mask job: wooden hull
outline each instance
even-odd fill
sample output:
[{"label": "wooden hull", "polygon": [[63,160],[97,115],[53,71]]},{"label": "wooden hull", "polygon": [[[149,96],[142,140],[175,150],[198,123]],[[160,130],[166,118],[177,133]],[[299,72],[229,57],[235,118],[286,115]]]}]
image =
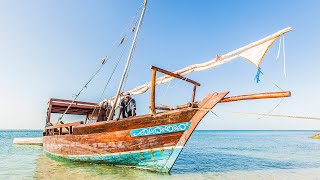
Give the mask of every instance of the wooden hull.
[{"label": "wooden hull", "polygon": [[72,134],[62,135],[44,136],[43,143],[45,153],[51,156],[63,158],[74,161],[81,161],[110,164],[110,165],[134,167],[162,172],[169,172],[187,141],[198,124],[207,113],[212,108],[226,96],[229,92],[210,94],[199,103],[199,109],[188,108],[160,113],[153,116],[149,115],[139,116],[116,121],[101,122],[90,124],[74,126]]}]

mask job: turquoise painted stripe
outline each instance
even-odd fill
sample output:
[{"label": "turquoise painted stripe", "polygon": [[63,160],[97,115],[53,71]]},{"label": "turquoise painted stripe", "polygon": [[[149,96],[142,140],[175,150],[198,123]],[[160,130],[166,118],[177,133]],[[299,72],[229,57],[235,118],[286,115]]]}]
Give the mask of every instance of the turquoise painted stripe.
[{"label": "turquoise painted stripe", "polygon": [[159,126],[155,126],[146,128],[134,129],[130,131],[131,138],[132,137],[147,136],[154,135],[171,133],[176,132],[186,131],[190,126],[191,122],[186,122],[182,123],[170,124]]},{"label": "turquoise painted stripe", "polygon": [[66,156],[62,156],[54,155],[49,153],[49,156],[56,156],[67,159],[73,161],[80,161],[98,163],[102,163],[112,165],[136,167],[137,168],[148,169],[161,172],[168,172],[172,168],[167,166],[168,165],[167,161],[174,152],[181,151],[181,148],[172,148],[168,149],[159,149],[147,151],[140,151],[142,152],[137,151],[128,153],[122,153],[107,155],[88,155]]}]

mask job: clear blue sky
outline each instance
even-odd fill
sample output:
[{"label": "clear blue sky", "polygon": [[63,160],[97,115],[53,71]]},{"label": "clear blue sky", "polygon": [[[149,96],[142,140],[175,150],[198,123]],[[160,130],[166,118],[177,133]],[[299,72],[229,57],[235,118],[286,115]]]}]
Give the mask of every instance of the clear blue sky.
[{"label": "clear blue sky", "polygon": [[[294,31],[285,36],[287,63],[287,78],[283,74],[283,59],[276,60],[278,42],[272,47],[261,66],[265,74],[286,90],[291,90],[293,96],[285,100],[273,113],[293,115],[320,116],[320,87],[319,83],[320,35],[320,1],[265,0],[265,1],[198,0],[191,1],[173,0],[150,0],[147,9],[129,74],[127,90],[150,80],[151,73],[149,66],[154,65],[173,71],[195,63],[201,63],[257,40],[288,26],[292,26]],[[50,97],[70,99],[82,86],[91,74],[96,70],[100,60],[112,45],[143,1],[110,0],[106,1],[44,1],[0,0],[0,110],[1,118],[0,129],[42,129],[45,121],[47,102]],[[218,91],[230,91],[231,95],[244,94],[278,90],[265,78],[261,77],[262,83],[256,84],[253,80],[256,70],[253,65],[241,58],[230,63],[208,71],[195,73],[188,76],[202,84],[197,93],[197,99],[201,99],[208,93]],[[264,117],[261,121],[254,116],[241,116],[216,112],[226,120],[221,120],[209,113],[197,129],[320,129],[320,121]],[[177,105],[187,102],[191,96],[192,86],[175,80],[169,86],[165,85],[157,88],[157,104]],[[265,113],[271,110],[280,100],[261,100],[217,105],[217,110],[227,110]],[[81,96],[79,100],[96,102],[111,71],[112,63],[106,65],[97,78]],[[138,114],[148,113],[149,93],[144,95],[135,97],[138,103]],[[105,97],[114,95],[124,64],[123,60],[109,89]]]}]

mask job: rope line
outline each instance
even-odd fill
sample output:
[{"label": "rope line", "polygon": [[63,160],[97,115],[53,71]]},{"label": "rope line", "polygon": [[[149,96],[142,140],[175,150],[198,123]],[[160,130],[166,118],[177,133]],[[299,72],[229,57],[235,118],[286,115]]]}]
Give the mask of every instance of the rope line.
[{"label": "rope line", "polygon": [[270,78],[260,70],[260,73],[270,82],[276,87],[280,90],[283,91],[285,91],[278,85]]},{"label": "rope line", "polygon": [[[99,98],[98,102],[100,102],[102,98],[103,94],[104,95],[107,88],[117,68],[125,52],[125,51],[127,48],[129,44],[129,41],[132,37],[132,33],[130,33],[129,38],[126,39],[124,43],[126,45],[124,45],[122,50],[114,67],[112,72],[111,73],[105,86]],[[94,114],[96,112],[97,106],[96,106],[93,111],[92,114]],[[99,112],[100,114],[101,107],[99,107]]]},{"label": "rope line", "polygon": [[[272,109],[270,111],[269,110],[267,114],[271,114],[283,101],[284,99],[283,97],[278,104]],[[262,119],[267,116],[263,116],[256,119],[258,120]]]},{"label": "rope line", "polygon": [[[127,47],[129,41],[128,40],[124,43],[126,43],[124,48],[123,48],[121,53],[114,67],[112,72],[111,73],[105,86],[99,98],[99,101],[97,102],[101,101],[103,95],[104,95],[107,88],[117,68],[120,62],[120,61],[122,58]],[[92,115],[95,113],[98,106],[98,103],[96,107],[95,105],[94,111],[93,109]],[[99,107],[99,112],[100,114],[101,107]]]},{"label": "rope line", "polygon": [[[107,82],[99,98],[97,105],[92,112],[92,115],[96,112],[98,105],[99,107],[99,112],[97,113],[100,113],[102,107],[100,106],[99,106],[99,102],[100,102],[115,72],[125,52],[126,51],[129,44],[129,40],[131,39],[138,21],[139,20],[137,14],[138,16],[138,13],[141,9],[144,6],[142,5],[141,5],[136,12],[136,13],[132,19],[131,20],[126,29],[127,29],[128,32],[130,30],[128,38],[124,38],[128,35],[126,33],[123,38],[121,40],[118,46],[122,45],[123,43],[125,44],[122,49],[119,56],[117,61],[114,67],[112,72],[109,77]],[[88,119],[92,119],[93,116],[91,116],[92,117]],[[133,26],[132,28],[132,24],[134,24]],[[87,119],[85,123],[87,123]],[[128,28],[131,27],[130,29]],[[135,18],[135,22],[134,20]],[[133,23],[134,22],[136,23]]]},{"label": "rope line", "polygon": [[107,52],[105,56],[104,56],[100,62],[100,65],[98,69],[93,74],[81,89],[75,96],[74,98],[62,115],[58,118],[57,123],[59,123],[64,116],[68,111],[74,103],[78,97],[79,97],[83,90],[87,88],[88,85],[100,71],[102,68],[110,58],[114,52],[115,51],[115,47],[117,43],[120,39],[120,42],[118,46],[116,47],[118,47],[122,44],[125,37],[124,35],[125,33],[128,29],[132,23],[133,20],[137,17],[137,13],[138,13],[142,6],[140,6],[136,13],[130,21],[123,32],[121,34],[118,39]]},{"label": "rope line", "polygon": [[210,111],[210,112],[221,120],[226,120],[224,119],[223,118],[219,116],[211,110]]},{"label": "rope line", "polygon": [[269,114],[261,113],[245,112],[232,111],[220,110],[216,110],[216,112],[223,112],[237,114],[253,115],[264,116],[278,117],[293,118],[301,119],[316,120],[320,120],[320,117],[316,117],[304,116],[286,115],[280,114]]}]

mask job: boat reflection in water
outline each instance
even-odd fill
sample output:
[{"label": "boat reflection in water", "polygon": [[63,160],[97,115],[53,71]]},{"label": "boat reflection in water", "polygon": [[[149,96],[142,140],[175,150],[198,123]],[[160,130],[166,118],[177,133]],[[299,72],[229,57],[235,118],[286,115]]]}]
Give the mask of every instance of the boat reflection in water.
[{"label": "boat reflection in water", "polygon": [[36,168],[34,172],[34,176],[32,176],[36,179],[60,179],[62,178],[91,179],[141,179],[142,176],[148,179],[161,178],[163,175],[163,178],[168,178],[171,176],[167,174],[161,174],[132,168],[121,168],[107,165],[103,164],[99,164],[80,162],[72,162],[64,160],[54,160],[48,157],[42,153],[39,157],[36,162]]}]

